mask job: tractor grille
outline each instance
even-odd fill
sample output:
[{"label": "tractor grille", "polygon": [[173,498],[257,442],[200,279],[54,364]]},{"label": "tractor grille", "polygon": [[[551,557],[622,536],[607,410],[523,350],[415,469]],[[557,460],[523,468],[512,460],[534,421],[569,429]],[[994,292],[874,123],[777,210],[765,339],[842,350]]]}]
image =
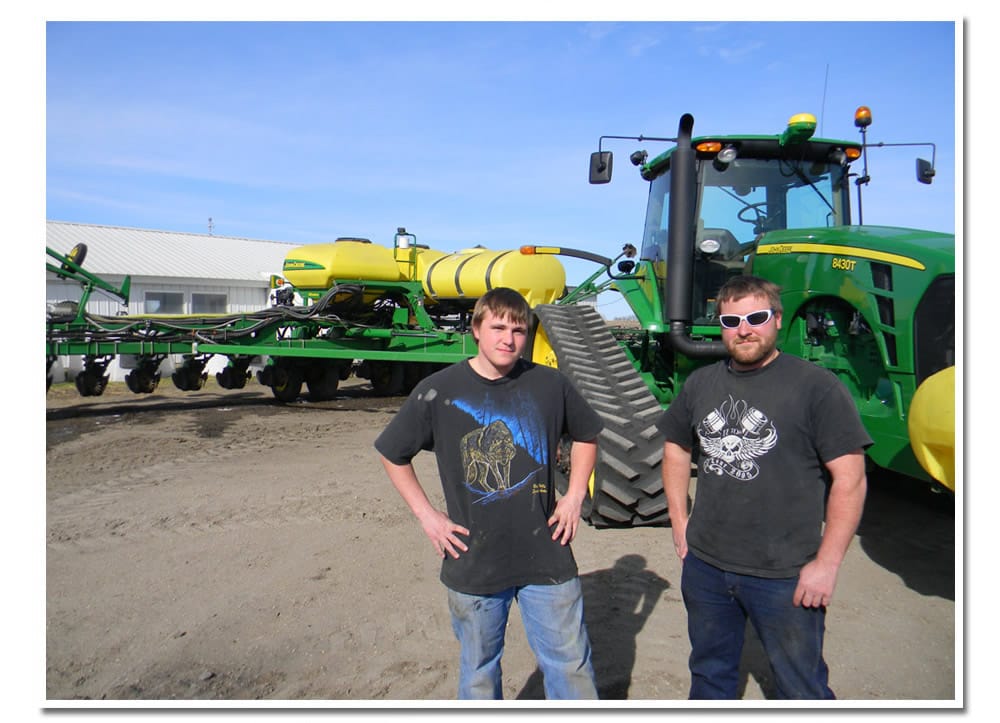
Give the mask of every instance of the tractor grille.
[{"label": "tractor grille", "polygon": [[929,376],[947,367],[955,365],[955,298],[954,275],[940,276],[932,283],[917,307],[914,322],[916,380],[918,385]]}]

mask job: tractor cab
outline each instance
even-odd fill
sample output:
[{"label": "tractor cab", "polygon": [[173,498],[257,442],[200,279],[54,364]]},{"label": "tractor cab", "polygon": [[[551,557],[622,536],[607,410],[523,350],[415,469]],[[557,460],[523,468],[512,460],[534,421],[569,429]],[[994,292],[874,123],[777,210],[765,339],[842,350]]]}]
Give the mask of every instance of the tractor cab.
[{"label": "tractor cab", "polygon": [[[798,137],[788,132],[779,136],[731,137],[705,137],[692,139],[694,188],[690,203],[684,203],[684,215],[693,219],[677,242],[670,239],[672,164],[677,147],[641,166],[642,177],[651,182],[640,257],[653,263],[659,286],[665,282],[670,243],[683,243],[692,253],[692,324],[715,324],[715,293],[730,275],[741,273],[761,238],[769,232],[790,229],[824,229],[851,224],[847,161],[860,155],[860,146],[831,141],[812,140],[807,130],[800,130]],[[794,116],[789,128],[816,126],[811,115]]]}]

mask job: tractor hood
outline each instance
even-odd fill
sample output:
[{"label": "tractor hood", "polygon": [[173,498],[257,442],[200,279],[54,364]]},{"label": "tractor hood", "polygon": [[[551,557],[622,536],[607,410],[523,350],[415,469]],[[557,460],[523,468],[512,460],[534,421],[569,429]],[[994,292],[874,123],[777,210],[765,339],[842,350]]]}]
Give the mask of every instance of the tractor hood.
[{"label": "tractor hood", "polygon": [[954,235],[950,234],[905,228],[867,225],[814,229],[801,229],[774,231],[768,233],[761,240],[756,251],[759,256],[775,254],[827,253],[899,265],[936,274],[954,273]]}]

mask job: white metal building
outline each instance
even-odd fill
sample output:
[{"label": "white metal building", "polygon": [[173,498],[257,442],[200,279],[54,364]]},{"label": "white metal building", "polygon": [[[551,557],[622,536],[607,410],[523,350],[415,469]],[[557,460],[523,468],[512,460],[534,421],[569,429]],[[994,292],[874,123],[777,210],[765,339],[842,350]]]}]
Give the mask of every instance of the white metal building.
[{"label": "white metal building", "polygon": [[[299,244],[221,236],[50,221],[46,225],[46,246],[65,256],[79,242],[87,245],[83,268],[118,288],[127,276],[131,276],[131,289],[127,308],[117,297],[96,290],[87,305],[87,311],[100,315],[235,313],[258,310],[268,305],[270,276],[281,273],[285,254]],[[81,300],[80,284],[46,273],[46,304]],[[53,370],[53,381],[61,381],[83,367],[81,359],[61,358]],[[119,369],[117,359],[109,368],[112,381],[122,381],[126,372]],[[160,369],[165,379],[173,370],[169,359]],[[219,371],[226,361],[213,359],[219,368],[209,364],[209,371]],[[48,255],[47,262],[56,263]]]}]

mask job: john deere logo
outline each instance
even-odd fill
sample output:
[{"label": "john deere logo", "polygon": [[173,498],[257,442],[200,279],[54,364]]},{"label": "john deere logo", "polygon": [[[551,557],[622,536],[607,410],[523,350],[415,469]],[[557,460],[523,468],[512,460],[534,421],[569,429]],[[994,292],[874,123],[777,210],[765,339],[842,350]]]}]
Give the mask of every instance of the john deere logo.
[{"label": "john deere logo", "polygon": [[[829,254],[840,257],[849,255],[853,257],[899,265],[924,271],[925,266],[919,261],[902,255],[855,247],[830,244],[812,243],[787,243],[781,244],[761,245],[757,251],[758,255],[769,254],[800,254],[804,253]],[[854,270],[853,265],[849,268],[844,264],[847,260],[841,259],[842,263],[838,266],[835,262],[834,267],[843,270]]]},{"label": "john deere logo", "polygon": [[324,266],[315,262],[292,259],[286,259],[283,264],[283,271],[306,270],[322,270]]}]

